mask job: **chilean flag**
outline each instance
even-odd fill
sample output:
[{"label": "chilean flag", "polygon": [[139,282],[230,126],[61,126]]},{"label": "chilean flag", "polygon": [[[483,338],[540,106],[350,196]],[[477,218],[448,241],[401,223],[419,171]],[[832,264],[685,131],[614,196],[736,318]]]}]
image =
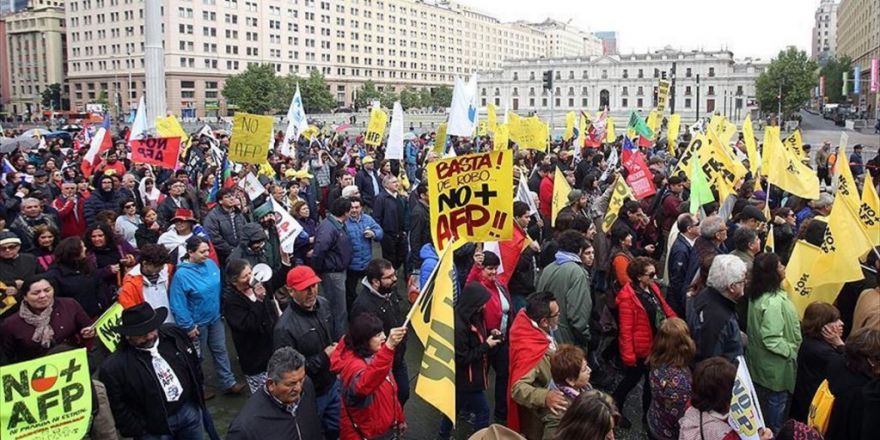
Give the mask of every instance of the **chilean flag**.
[{"label": "chilean flag", "polygon": [[105,113],[103,122],[91,139],[88,150],[86,153],[81,166],[83,173],[86,177],[90,176],[93,170],[97,168],[101,161],[101,155],[112,147],[112,136],[109,130],[110,122],[110,117],[108,113]]}]

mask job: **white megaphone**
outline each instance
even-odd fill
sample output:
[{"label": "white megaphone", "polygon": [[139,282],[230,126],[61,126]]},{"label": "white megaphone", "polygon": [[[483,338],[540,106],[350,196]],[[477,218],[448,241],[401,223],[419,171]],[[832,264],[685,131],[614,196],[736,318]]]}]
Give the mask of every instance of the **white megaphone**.
[{"label": "white megaphone", "polygon": [[264,263],[259,263],[252,268],[252,274],[250,283],[253,287],[258,283],[263,283],[268,281],[272,278],[273,272],[272,268],[268,265]]}]

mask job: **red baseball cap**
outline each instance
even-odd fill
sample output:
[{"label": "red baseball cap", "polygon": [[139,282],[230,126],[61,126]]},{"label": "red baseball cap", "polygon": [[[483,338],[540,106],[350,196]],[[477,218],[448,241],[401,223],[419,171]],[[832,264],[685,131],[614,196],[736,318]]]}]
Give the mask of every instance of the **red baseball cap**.
[{"label": "red baseball cap", "polygon": [[289,271],[286,278],[286,283],[287,287],[300,291],[304,290],[322,281],[315,273],[311,267],[307,266],[297,266]]}]

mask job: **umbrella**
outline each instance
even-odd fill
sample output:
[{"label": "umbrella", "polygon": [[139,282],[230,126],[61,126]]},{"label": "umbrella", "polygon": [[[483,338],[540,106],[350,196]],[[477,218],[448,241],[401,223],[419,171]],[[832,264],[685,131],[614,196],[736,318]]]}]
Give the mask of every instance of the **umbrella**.
[{"label": "umbrella", "polygon": [[82,126],[73,124],[71,125],[66,125],[61,127],[60,130],[61,130],[69,132],[77,132],[82,130]]},{"label": "umbrella", "polygon": [[54,131],[43,136],[49,139],[58,138],[70,139],[72,137],[70,132],[62,130],[58,130],[60,131]]},{"label": "umbrella", "polygon": [[25,131],[21,136],[22,137],[32,137],[30,138],[44,136],[50,133],[48,130],[40,128],[36,128]]},{"label": "umbrella", "polygon": [[338,132],[343,132],[348,129],[352,127],[350,126],[352,125],[343,123],[337,126],[335,126],[335,131]]},{"label": "umbrella", "polygon": [[0,139],[0,153],[11,153],[17,149],[20,149],[24,151],[32,149],[40,144],[39,139],[31,137],[20,136],[15,138],[6,138]]},{"label": "umbrella", "polygon": [[414,132],[405,132],[403,138],[405,141],[409,141],[417,137]]}]

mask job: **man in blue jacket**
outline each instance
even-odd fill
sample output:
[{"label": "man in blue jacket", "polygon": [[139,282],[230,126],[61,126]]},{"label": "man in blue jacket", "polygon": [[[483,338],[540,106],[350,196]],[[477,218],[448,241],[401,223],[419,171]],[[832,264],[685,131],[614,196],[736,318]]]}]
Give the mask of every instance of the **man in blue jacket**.
[{"label": "man in blue jacket", "polygon": [[686,291],[699,269],[700,263],[696,253],[693,248],[693,244],[700,235],[700,224],[698,219],[693,215],[686,213],[679,216],[676,223],[679,233],[673,244],[669,253],[668,271],[669,275],[669,284],[666,297],[668,303],[678,316],[686,316]]},{"label": "man in blue jacket", "polygon": [[346,274],[346,299],[347,309],[351,311],[351,306],[357,294],[357,287],[365,274],[366,267],[372,259],[372,241],[382,241],[384,233],[380,225],[369,215],[363,213],[362,201],[358,198],[350,198],[351,206],[349,217],[345,223],[346,228],[352,247],[352,259]]},{"label": "man in blue jacket", "polygon": [[322,295],[328,300],[334,323],[334,334],[342,335],[346,332],[348,319],[345,289],[346,277],[346,272],[352,261],[352,245],[345,226],[351,207],[351,201],[344,198],[335,200],[326,219],[319,224],[316,231],[312,259],[313,268],[319,273],[322,280]]}]

